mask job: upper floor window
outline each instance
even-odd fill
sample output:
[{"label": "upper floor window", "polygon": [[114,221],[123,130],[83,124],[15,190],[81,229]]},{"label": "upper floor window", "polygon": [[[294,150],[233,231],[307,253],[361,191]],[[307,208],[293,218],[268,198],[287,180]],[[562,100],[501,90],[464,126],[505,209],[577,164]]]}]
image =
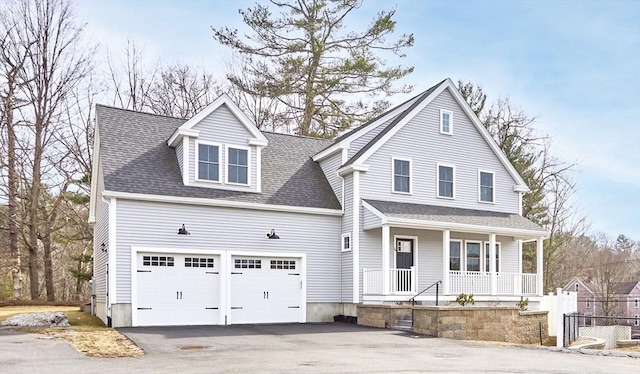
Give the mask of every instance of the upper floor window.
[{"label": "upper floor window", "polygon": [[462,257],[461,248],[461,241],[456,241],[450,240],[450,271],[458,271],[462,270],[461,267],[461,261]]},{"label": "upper floor window", "polygon": [[634,306],[635,308],[639,308],[640,306],[640,300],[639,298],[635,298],[634,301]]},{"label": "upper floor window", "polygon": [[590,298],[586,298],[586,307],[589,308],[590,306]]},{"label": "upper floor window", "polygon": [[579,284],[577,283],[575,283],[575,292],[579,292]]},{"label": "upper floor window", "polygon": [[393,192],[411,193],[411,160],[397,159],[393,158]]},{"label": "upper floor window", "polygon": [[443,134],[447,134],[451,135],[453,131],[453,114],[451,111],[445,110],[440,110],[440,132]]},{"label": "upper floor window", "polygon": [[487,202],[494,203],[494,173],[492,172],[479,171],[479,200],[482,202]]},{"label": "upper floor window", "polygon": [[455,198],[455,192],[454,188],[455,178],[454,176],[455,172],[455,168],[452,166],[438,165],[438,181],[437,196],[447,198]]},{"label": "upper floor window", "polygon": [[248,149],[243,149],[228,147],[227,172],[227,182],[230,183],[244,184],[248,184]]},{"label": "upper floor window", "polygon": [[198,168],[197,179],[209,181],[219,181],[219,157],[220,147],[216,145],[198,143]]}]

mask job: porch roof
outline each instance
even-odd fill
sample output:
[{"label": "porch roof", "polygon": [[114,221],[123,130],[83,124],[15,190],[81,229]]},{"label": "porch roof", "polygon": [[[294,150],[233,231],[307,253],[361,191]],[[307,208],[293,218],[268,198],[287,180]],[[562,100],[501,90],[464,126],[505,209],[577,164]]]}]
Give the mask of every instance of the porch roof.
[{"label": "porch roof", "polygon": [[363,206],[381,219],[380,224],[385,224],[436,230],[449,229],[453,231],[484,233],[492,233],[513,236],[523,239],[533,239],[541,237],[548,237],[549,233],[545,229],[526,218],[518,214],[496,212],[420,204],[404,203],[364,199]]}]

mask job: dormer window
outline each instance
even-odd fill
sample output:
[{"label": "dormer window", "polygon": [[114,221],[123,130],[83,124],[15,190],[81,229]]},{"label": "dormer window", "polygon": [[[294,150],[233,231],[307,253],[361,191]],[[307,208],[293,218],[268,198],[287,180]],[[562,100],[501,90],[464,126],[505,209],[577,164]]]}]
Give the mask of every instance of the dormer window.
[{"label": "dormer window", "polygon": [[197,143],[198,154],[197,171],[197,180],[220,182],[219,166],[220,154],[220,146],[215,144]]},{"label": "dormer window", "polygon": [[453,114],[451,111],[445,110],[440,110],[440,131],[443,135],[444,134],[452,135],[453,131]]},{"label": "dormer window", "polygon": [[227,170],[227,183],[241,184],[248,185],[249,183],[249,168],[248,164],[249,156],[249,149],[244,149],[232,147],[228,147]]}]

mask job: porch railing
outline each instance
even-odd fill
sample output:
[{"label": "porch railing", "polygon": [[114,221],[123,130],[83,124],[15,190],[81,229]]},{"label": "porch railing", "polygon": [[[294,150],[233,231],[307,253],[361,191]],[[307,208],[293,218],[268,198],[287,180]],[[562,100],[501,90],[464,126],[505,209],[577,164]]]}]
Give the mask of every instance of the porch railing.
[{"label": "porch railing", "polygon": [[489,273],[484,272],[456,271],[449,271],[449,286],[450,294],[456,295],[464,293],[477,295],[482,294],[490,294],[491,290],[490,277]]},{"label": "porch railing", "polygon": [[[485,272],[474,272],[452,271],[449,274],[450,287],[449,285],[449,294],[455,295],[462,293],[478,295],[491,295],[491,273]],[[496,275],[496,295],[537,295],[537,274],[515,273],[498,272]]]},{"label": "porch railing", "polygon": [[[389,269],[389,294],[412,294],[416,292],[416,275],[413,267],[410,269]],[[380,295],[384,294],[384,283],[383,270],[377,269],[363,269],[363,294],[368,295]]]}]

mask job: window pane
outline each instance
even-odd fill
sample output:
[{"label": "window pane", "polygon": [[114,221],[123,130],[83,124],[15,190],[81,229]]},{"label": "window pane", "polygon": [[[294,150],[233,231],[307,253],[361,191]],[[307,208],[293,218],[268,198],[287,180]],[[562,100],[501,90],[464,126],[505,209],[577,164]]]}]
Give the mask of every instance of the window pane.
[{"label": "window pane", "polygon": [[238,164],[241,165],[247,166],[248,164],[247,155],[248,157],[248,151],[246,150],[238,150]]},{"label": "window pane", "polygon": [[460,242],[450,242],[450,270],[454,271],[458,271],[461,270],[461,266],[460,268],[461,262],[461,253]]},{"label": "window pane", "polygon": [[467,243],[466,247],[467,257],[467,264],[466,271],[480,271],[480,243]]},{"label": "window pane", "polygon": [[449,114],[447,113],[442,113],[442,127],[443,125],[442,131],[445,132],[449,132]]},{"label": "window pane", "polygon": [[211,180],[215,180],[215,181],[219,180],[219,169],[217,164],[208,164],[208,177],[207,179]]},{"label": "window pane", "polygon": [[198,177],[199,179],[208,180],[208,170],[207,166],[208,164],[203,162],[199,162],[198,167]]},{"label": "window pane", "polygon": [[445,181],[453,182],[453,169],[452,167],[440,166],[439,171],[439,179]]},{"label": "window pane", "polygon": [[493,186],[493,175],[494,174],[481,172],[480,174],[481,184],[482,186],[486,186],[491,187]]},{"label": "window pane", "polygon": [[394,160],[394,175],[409,176],[409,163],[408,161],[398,160]]},{"label": "window pane", "polygon": [[399,192],[409,192],[409,177],[397,176],[394,179],[394,191]]},{"label": "window pane", "polygon": [[199,152],[199,160],[208,161],[208,154],[209,154],[207,145],[199,144],[199,148],[198,146]]}]

